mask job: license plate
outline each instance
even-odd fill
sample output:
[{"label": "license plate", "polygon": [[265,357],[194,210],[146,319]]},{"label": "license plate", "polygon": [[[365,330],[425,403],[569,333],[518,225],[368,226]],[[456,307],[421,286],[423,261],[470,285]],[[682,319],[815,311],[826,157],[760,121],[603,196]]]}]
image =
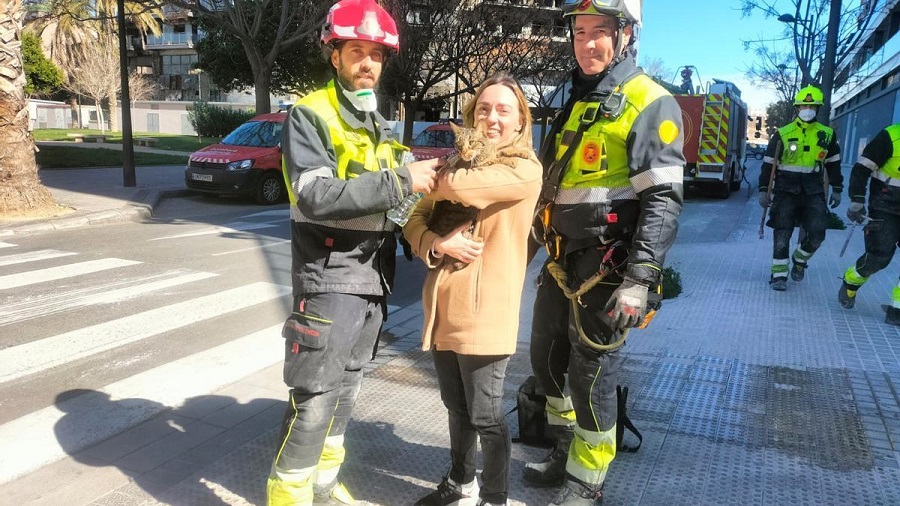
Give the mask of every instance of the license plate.
[{"label": "license plate", "polygon": [[211,175],[192,173],[191,175],[193,180],[211,182],[213,181],[213,176]]}]

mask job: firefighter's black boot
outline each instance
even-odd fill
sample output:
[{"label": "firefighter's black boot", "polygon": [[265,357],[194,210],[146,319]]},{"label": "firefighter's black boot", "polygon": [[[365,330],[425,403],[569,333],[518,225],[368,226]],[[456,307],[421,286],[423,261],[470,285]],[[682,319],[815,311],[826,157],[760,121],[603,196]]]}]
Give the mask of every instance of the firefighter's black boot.
[{"label": "firefighter's black boot", "polygon": [[601,490],[588,487],[580,482],[570,478],[561,489],[551,504],[552,505],[581,506],[598,506],[602,505],[603,499]]},{"label": "firefighter's black boot", "polygon": [[554,487],[562,485],[565,481],[568,453],[574,434],[574,428],[567,426],[555,426],[557,442],[553,450],[540,462],[526,463],[523,474],[523,478],[527,484],[540,487]]},{"label": "firefighter's black boot", "polygon": [[779,291],[785,291],[787,288],[786,277],[774,277],[770,278],[770,286],[772,290]]},{"label": "firefighter's black boot", "polygon": [[850,284],[845,281],[843,281],[838,294],[839,302],[843,308],[850,309],[854,307],[856,295],[860,286]]},{"label": "firefighter's black boot", "polygon": [[885,320],[886,323],[897,326],[900,326],[900,308],[896,308],[892,306],[887,308]]},{"label": "firefighter's black boot", "polygon": [[796,261],[792,261],[792,267],[790,273],[791,279],[796,282],[800,282],[804,280],[807,263],[800,263]]}]

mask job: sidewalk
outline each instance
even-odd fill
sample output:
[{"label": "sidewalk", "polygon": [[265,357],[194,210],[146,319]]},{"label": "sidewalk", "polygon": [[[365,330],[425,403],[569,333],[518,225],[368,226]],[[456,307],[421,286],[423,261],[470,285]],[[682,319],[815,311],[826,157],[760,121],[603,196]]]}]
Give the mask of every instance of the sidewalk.
[{"label": "sidewalk", "polygon": [[[771,229],[761,241],[756,234],[760,208],[744,191],[730,198],[746,200],[741,218],[715,241],[689,239],[697,235],[682,234],[666,260],[681,273],[684,292],[667,302],[648,330],[632,332],[620,383],[630,387],[629,414],[645,438],[638,453],[618,455],[607,479],[604,505],[900,505],[900,329],[885,324],[881,304],[888,301],[897,276],[896,263],[877,275],[860,291],[856,309],[844,311],[835,300],[841,274],[863,250],[862,234],[857,230],[843,259],[838,255],[847,231],[830,231],[802,283],[789,282],[787,292],[773,292],[767,285],[771,260]],[[264,504],[265,482],[274,453],[286,396],[280,361],[222,390],[166,412],[122,434],[0,487],[0,504],[112,504],[233,505]],[[418,304],[391,312],[377,359],[367,366],[366,377],[346,438],[347,460],[340,476],[357,498],[381,505],[411,504],[438,483],[449,464],[446,413],[439,396],[430,355],[418,349],[422,310]],[[516,389],[530,373],[528,345],[538,261],[531,264],[524,294],[518,352],[511,360],[506,383],[506,410],[514,406]],[[514,444],[511,465],[510,504],[545,505],[555,491],[529,488],[520,480],[524,462],[541,458],[545,450]],[[159,188],[174,184],[176,173],[160,172]],[[137,173],[142,190],[152,193],[151,176]],[[47,180],[57,194],[66,182],[54,174]],[[511,432],[518,433],[515,415],[508,416]]]},{"label": "sidewalk", "polygon": [[[136,187],[123,187],[123,168],[47,169],[40,170],[38,176],[59,205],[72,208],[72,212],[55,218],[0,222],[0,238],[23,234],[31,234],[98,224],[138,220],[150,217],[153,209],[162,198],[190,194],[184,183],[184,166],[140,166],[135,168]],[[116,145],[96,144],[95,148]]]}]

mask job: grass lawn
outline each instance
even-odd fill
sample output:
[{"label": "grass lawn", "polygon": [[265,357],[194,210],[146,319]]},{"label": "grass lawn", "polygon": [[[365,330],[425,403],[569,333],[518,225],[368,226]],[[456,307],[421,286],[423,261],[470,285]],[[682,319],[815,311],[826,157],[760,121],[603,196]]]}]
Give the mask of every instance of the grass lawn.
[{"label": "grass lawn", "polygon": [[[123,152],[118,150],[95,148],[85,148],[53,145],[41,147],[39,152],[35,154],[38,165],[42,168],[48,169],[59,168],[101,167],[121,167],[123,163]],[[173,155],[149,153],[139,153],[135,152],[135,165],[186,165],[187,157],[183,155]]]},{"label": "grass lawn", "polygon": [[[209,145],[219,142],[220,138],[190,136],[158,133],[150,133],[134,132],[132,137],[151,137],[159,140],[153,148],[166,150],[192,152]],[[37,129],[32,132],[36,141],[52,140],[57,141],[71,140],[66,134],[73,133],[78,133],[86,135],[100,135],[100,130],[78,129]],[[122,132],[106,132],[107,142],[122,144]]]}]

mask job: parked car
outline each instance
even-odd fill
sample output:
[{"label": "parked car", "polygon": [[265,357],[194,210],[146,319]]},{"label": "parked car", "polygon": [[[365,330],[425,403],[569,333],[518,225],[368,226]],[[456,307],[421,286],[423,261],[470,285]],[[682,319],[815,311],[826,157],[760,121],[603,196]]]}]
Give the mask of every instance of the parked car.
[{"label": "parked car", "polygon": [[758,160],[762,160],[768,147],[766,144],[749,144],[748,142],[746,149],[747,157],[753,157]]},{"label": "parked car", "polygon": [[210,195],[238,195],[252,197],[258,204],[274,204],[283,200],[287,197],[282,171],[281,132],[287,114],[280,112],[259,115],[249,120],[233,131],[218,144],[211,145],[191,154],[184,174],[187,188]]},{"label": "parked car", "polygon": [[455,152],[455,137],[453,132],[450,127],[448,122],[443,122],[427,127],[415,137],[410,146],[411,151],[416,160],[420,160],[447,156]]}]

